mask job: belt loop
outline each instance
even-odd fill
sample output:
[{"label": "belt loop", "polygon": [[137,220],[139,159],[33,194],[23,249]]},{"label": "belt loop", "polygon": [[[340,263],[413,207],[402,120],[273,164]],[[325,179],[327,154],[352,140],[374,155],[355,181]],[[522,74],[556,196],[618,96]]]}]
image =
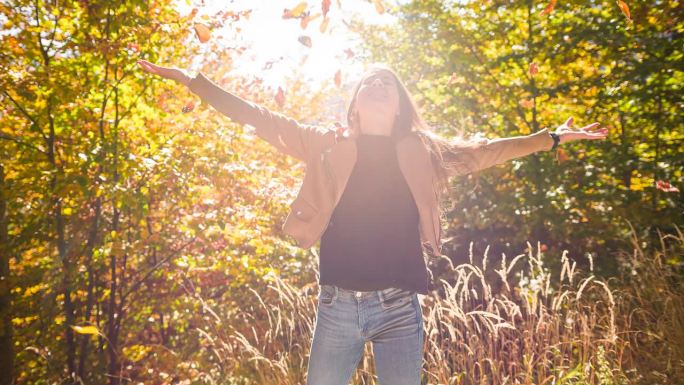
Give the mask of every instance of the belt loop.
[{"label": "belt loop", "polygon": [[334,298],[337,299],[338,295],[338,288],[335,284],[334,288],[335,288]]},{"label": "belt loop", "polygon": [[383,297],[381,292],[384,290],[377,290],[376,293],[377,293],[378,301],[381,302],[383,301]]}]

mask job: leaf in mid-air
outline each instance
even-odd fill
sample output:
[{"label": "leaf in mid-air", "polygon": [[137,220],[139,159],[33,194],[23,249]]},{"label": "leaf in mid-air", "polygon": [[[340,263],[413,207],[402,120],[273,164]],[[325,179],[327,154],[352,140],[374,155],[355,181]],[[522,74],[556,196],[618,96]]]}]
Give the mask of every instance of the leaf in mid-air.
[{"label": "leaf in mid-air", "polygon": [[278,105],[278,106],[282,108],[285,102],[285,96],[284,91],[279,85],[277,92],[275,96],[275,100]]},{"label": "leaf in mid-air", "polygon": [[298,41],[302,44],[310,48],[312,47],[312,41],[310,37],[305,35],[301,35],[300,37],[299,35]]},{"label": "leaf in mid-air", "polygon": [[322,13],[324,18],[325,18],[330,9],[331,4],[331,0],[323,0],[322,3]]},{"label": "leaf in mid-air", "polygon": [[71,325],[71,327],[76,333],[81,334],[91,335],[95,335],[99,334],[99,330],[94,326],[81,326]]},{"label": "leaf in mid-air", "polygon": [[534,105],[534,101],[530,99],[523,99],[519,102],[521,106],[527,109],[529,109],[533,107]]},{"label": "leaf in mid-air", "polygon": [[284,11],[283,18],[296,18],[300,17],[302,13],[306,10],[307,6],[307,2],[300,2],[298,5],[291,10],[285,9]]},{"label": "leaf in mid-air", "polygon": [[665,192],[679,192],[680,190],[676,187],[672,185],[668,182],[662,180],[658,180],[657,182],[656,180],[656,188]]},{"label": "leaf in mid-air", "polygon": [[534,62],[533,62],[529,64],[529,68],[528,70],[529,74],[533,76],[537,74],[539,70],[538,65]]},{"label": "leaf in mid-air", "polygon": [[327,29],[329,22],[329,18],[325,17],[321,23],[320,26],[319,31],[320,29],[320,33],[325,33],[325,32]]},{"label": "leaf in mid-air", "polygon": [[540,12],[540,15],[547,15],[551,13],[554,10],[557,0],[551,0],[547,6]]},{"label": "leaf in mid-air", "polygon": [[377,12],[382,15],[385,11],[384,5],[383,5],[381,0],[373,0],[373,3]]},{"label": "leaf in mid-air", "polygon": [[347,59],[350,59],[354,56],[354,52],[349,48],[345,49],[344,51],[347,56]]},{"label": "leaf in mid-air", "polygon": [[560,148],[557,148],[556,151],[556,159],[557,159],[560,164],[569,160],[569,157],[564,149]]},{"label": "leaf in mid-air", "polygon": [[338,88],[341,87],[341,70],[338,69],[334,76],[334,80],[335,84]]},{"label": "leaf in mid-air", "polygon": [[621,0],[617,0],[617,3],[621,11],[627,19],[631,20],[631,16],[630,12],[629,7],[625,2]]},{"label": "leaf in mid-air", "polygon": [[320,13],[316,13],[316,14],[312,16],[307,14],[301,20],[300,25],[302,29],[306,29],[310,21],[314,20],[322,15]]},{"label": "leaf in mid-air", "polygon": [[194,26],[195,31],[200,42],[204,43],[210,40],[211,36],[211,33],[209,28],[205,25],[201,23],[195,23]]}]

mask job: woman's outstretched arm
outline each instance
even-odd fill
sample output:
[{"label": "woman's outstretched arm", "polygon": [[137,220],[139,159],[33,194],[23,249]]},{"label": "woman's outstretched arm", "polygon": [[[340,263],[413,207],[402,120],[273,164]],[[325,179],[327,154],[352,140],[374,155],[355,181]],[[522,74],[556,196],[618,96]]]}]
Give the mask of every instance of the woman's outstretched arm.
[{"label": "woman's outstretched arm", "polygon": [[139,60],[138,63],[145,71],[174,80],[186,86],[194,93],[217,110],[239,124],[247,124],[254,127],[257,135],[268,142],[282,152],[303,161],[308,159],[316,139],[325,134],[326,130],[310,125],[302,124],[294,119],[277,112],[272,111],[258,104],[245,100],[230,92],[225,90],[201,73],[192,78],[185,70],[159,66],[144,60]]},{"label": "woman's outstretched arm", "polygon": [[[453,175],[479,171],[510,160],[526,156],[539,151],[550,151],[554,143],[547,127],[534,133],[527,135],[492,139],[488,139],[485,144],[471,150],[460,151],[454,154],[444,154],[446,159],[462,163],[464,167],[451,168]],[[554,133],[558,135],[559,144],[575,140],[589,139],[604,139],[607,135],[607,127],[599,128],[599,123],[593,123],[578,130],[572,130],[573,119],[571,116],[567,121],[557,128]]]}]

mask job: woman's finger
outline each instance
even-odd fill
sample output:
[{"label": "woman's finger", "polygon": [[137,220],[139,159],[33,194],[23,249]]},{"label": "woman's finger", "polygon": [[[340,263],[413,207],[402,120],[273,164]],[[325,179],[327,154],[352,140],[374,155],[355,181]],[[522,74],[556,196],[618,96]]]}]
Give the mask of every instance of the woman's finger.
[{"label": "woman's finger", "polygon": [[568,127],[571,127],[573,123],[573,118],[572,116],[568,118],[564,124]]},{"label": "woman's finger", "polygon": [[588,125],[580,129],[583,130],[587,130],[600,126],[600,123],[596,122],[593,123]]}]

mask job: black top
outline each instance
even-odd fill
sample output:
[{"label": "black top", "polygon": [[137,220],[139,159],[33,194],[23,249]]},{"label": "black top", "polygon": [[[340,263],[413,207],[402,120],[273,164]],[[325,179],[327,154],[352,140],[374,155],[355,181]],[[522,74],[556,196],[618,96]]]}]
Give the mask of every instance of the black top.
[{"label": "black top", "polygon": [[390,136],[369,134],[360,134],[357,138],[357,159],[344,191],[331,216],[329,224],[321,238],[320,249],[320,270],[319,285],[328,284],[351,290],[367,291],[378,290],[394,287],[415,291],[424,294],[428,294],[428,274],[423,257],[419,231],[419,213],[413,197],[398,164],[394,139]]}]

